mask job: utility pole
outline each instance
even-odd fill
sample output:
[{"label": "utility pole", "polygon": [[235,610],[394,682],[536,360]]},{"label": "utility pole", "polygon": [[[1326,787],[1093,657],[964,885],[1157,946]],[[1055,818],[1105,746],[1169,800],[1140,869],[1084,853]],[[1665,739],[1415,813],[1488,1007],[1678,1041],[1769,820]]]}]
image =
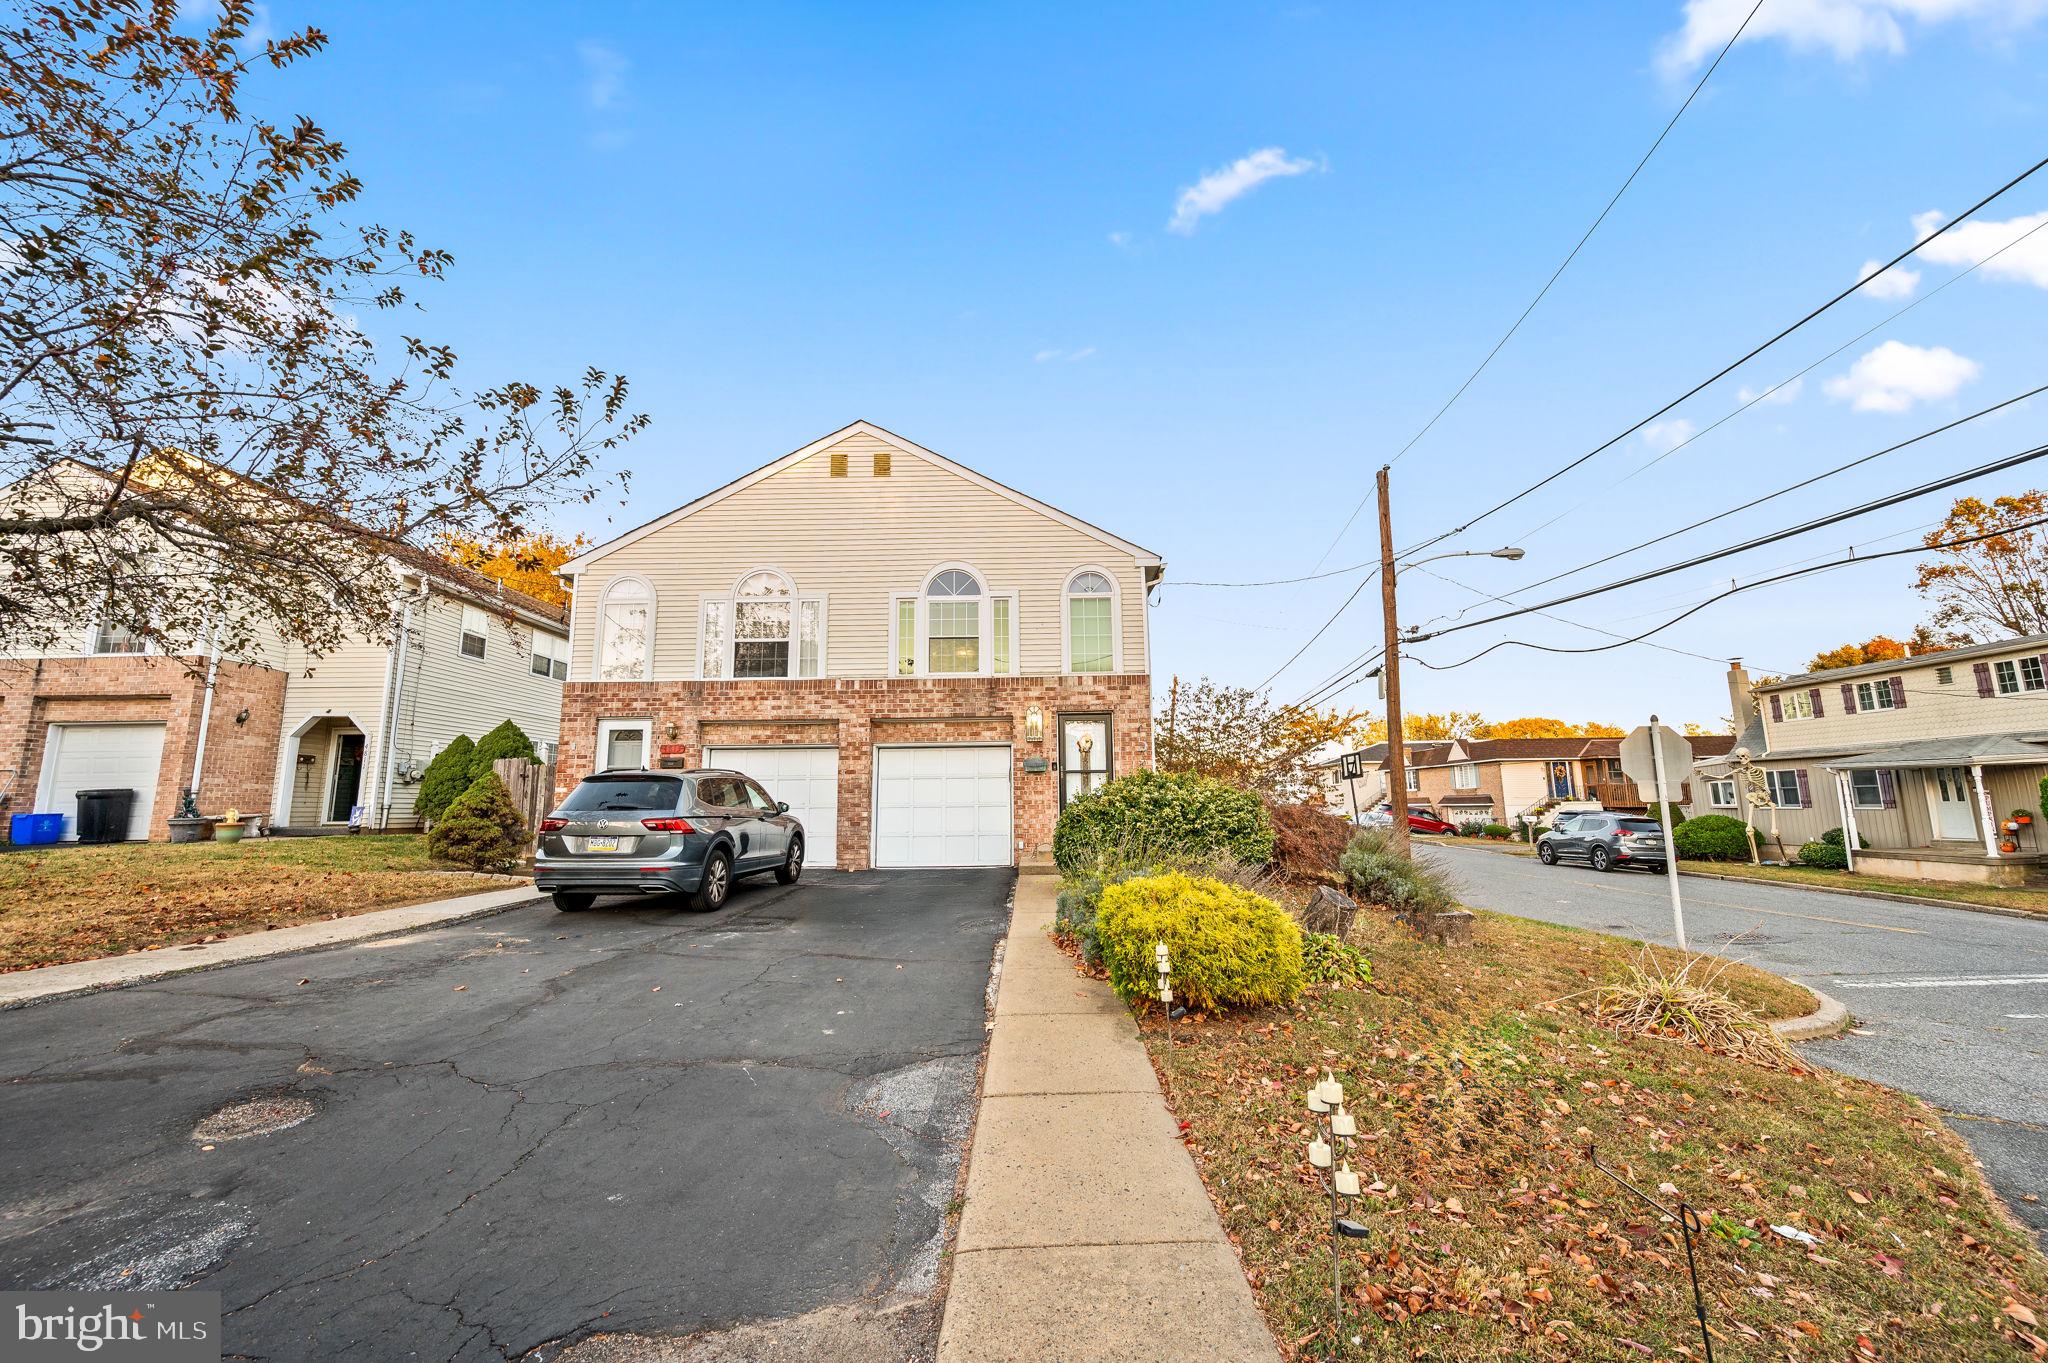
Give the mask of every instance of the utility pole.
[{"label": "utility pole", "polygon": [[1401,708],[1399,666],[1399,629],[1397,619],[1395,550],[1392,537],[1389,495],[1389,466],[1381,466],[1376,479],[1380,536],[1382,544],[1380,571],[1384,622],[1385,648],[1382,662],[1385,692],[1388,753],[1387,768],[1392,820],[1391,831],[1395,845],[1405,854],[1410,850],[1405,746]]}]

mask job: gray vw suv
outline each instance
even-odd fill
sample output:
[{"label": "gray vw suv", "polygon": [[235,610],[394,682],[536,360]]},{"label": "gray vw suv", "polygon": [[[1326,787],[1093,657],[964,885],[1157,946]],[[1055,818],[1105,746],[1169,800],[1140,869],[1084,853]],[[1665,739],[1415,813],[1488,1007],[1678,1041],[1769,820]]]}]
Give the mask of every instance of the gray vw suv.
[{"label": "gray vw suv", "polygon": [[690,895],[693,908],[709,911],[723,907],[737,877],[770,871],[781,884],[793,884],[802,872],[805,832],[786,804],[774,801],[758,783],[739,772],[723,770],[658,771],[608,770],[585,778],[542,824],[535,866],[535,888],[551,893],[558,910],[587,909],[598,894],[679,892]]},{"label": "gray vw suv", "polygon": [[1553,866],[1561,860],[1583,860],[1603,873],[1619,868],[1639,867],[1660,875],[1668,872],[1667,854],[1661,824],[1654,818],[1610,813],[1588,813],[1572,821],[1567,828],[1554,828],[1539,839],[1537,849],[1541,862]]}]

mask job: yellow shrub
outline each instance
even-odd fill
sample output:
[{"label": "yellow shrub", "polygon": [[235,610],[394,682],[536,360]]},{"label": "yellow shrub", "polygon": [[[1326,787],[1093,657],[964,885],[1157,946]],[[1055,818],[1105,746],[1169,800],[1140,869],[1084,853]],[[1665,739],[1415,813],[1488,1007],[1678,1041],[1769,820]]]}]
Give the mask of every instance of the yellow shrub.
[{"label": "yellow shrub", "polygon": [[1163,940],[1169,948],[1175,995],[1191,1008],[1208,1011],[1224,1007],[1292,1002],[1303,988],[1302,933],[1290,916],[1275,903],[1247,890],[1215,880],[1173,873],[1128,880],[1103,889],[1096,921],[1097,938],[1112,984],[1126,1000],[1156,999],[1155,945]]}]

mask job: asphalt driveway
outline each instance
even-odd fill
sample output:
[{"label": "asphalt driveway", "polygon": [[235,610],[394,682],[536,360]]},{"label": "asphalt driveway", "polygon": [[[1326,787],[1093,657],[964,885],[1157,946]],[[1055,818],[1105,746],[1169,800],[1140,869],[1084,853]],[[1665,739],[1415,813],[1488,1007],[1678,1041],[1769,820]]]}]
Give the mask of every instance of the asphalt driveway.
[{"label": "asphalt driveway", "polygon": [[[1917,1094],[1933,1103],[1972,1146],[1991,1180],[2018,1216],[2048,1241],[2048,922],[1866,898],[1779,884],[1682,877],[1689,943],[1696,949],[1728,954],[1817,988],[1845,1002],[1859,1025],[1853,1033],[1801,1047],[1809,1060]],[[1600,873],[1576,864],[1545,868],[1534,858],[1452,846],[1440,848],[1467,904],[1667,944],[1674,941],[1667,880],[1639,872]]]},{"label": "asphalt driveway", "polygon": [[[936,1282],[946,1211],[971,1123],[991,953],[1005,926],[1009,871],[811,873],[795,888],[748,881],[719,914],[694,915],[675,902],[612,901],[576,915],[538,906],[410,937],[267,961],[0,1014],[0,1278],[10,1288],[208,1288],[224,1293],[226,1356],[288,1360],[549,1358],[593,1331],[672,1336],[837,1307],[905,1307],[914,1321]],[[275,1099],[257,1117],[309,1116],[289,1128],[235,1139],[194,1139],[201,1120],[248,1099]]]}]

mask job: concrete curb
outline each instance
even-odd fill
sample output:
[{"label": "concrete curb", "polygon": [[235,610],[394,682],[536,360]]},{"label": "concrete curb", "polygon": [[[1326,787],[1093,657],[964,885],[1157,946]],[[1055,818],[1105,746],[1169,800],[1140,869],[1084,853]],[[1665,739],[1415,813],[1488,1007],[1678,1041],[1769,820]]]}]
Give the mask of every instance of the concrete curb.
[{"label": "concrete curb", "polygon": [[1810,986],[1803,986],[1815,997],[1819,1005],[1815,1011],[1803,1017],[1772,1022],[1771,1027],[1780,1039],[1789,1042],[1803,1042],[1835,1036],[1847,1029],[1852,1020],[1845,1005],[1832,997]]},{"label": "concrete curb", "polygon": [[[1858,888],[1806,884],[1802,882],[1681,869],[1680,876],[1732,883],[1758,884],[1798,890],[1956,910],[2048,923],[2048,913],[1954,900]],[[1480,840],[1463,839],[1456,841],[1429,841],[1427,845],[1437,847],[1468,848],[1527,858],[1535,855],[1516,844],[1501,845]]]},{"label": "concrete curb", "polygon": [[265,931],[243,934],[217,942],[122,955],[0,974],[0,1011],[68,997],[97,993],[263,959],[314,951],[455,924],[544,901],[546,897],[527,885]]}]

